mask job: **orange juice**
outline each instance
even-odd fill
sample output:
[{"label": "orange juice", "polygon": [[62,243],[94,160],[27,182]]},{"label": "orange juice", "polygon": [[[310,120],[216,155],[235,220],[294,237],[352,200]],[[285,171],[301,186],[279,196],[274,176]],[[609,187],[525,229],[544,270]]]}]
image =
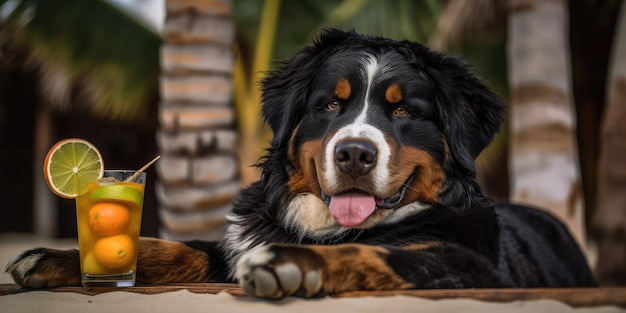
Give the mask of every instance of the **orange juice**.
[{"label": "orange juice", "polygon": [[82,285],[91,287],[102,286],[133,286],[135,281],[138,245],[140,232],[145,184],[145,173],[141,173],[134,182],[124,182],[135,172],[131,171],[105,171],[105,177],[115,177],[117,181],[112,181],[90,184],[88,192],[76,198],[77,219]]}]

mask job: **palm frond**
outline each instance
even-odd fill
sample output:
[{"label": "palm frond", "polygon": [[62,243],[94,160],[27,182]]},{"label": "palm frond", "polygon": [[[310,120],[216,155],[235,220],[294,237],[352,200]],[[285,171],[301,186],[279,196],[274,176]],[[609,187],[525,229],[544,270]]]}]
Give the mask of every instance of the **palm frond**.
[{"label": "palm frond", "polygon": [[159,35],[153,32],[104,0],[83,1],[61,0],[52,1],[38,0],[5,0],[0,3],[0,12],[8,12],[0,22],[1,31],[10,33],[14,40],[28,52],[29,65],[38,67],[41,74],[41,91],[50,103],[62,108],[69,108],[70,103],[79,102],[97,114],[116,119],[129,119],[142,117],[147,112],[149,103],[157,92],[159,68],[159,48],[162,41]]}]

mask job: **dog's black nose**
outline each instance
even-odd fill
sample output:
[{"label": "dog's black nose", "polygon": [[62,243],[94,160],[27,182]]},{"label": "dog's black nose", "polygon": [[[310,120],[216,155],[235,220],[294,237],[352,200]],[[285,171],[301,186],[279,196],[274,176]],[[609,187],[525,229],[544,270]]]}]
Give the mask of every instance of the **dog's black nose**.
[{"label": "dog's black nose", "polygon": [[342,172],[351,176],[354,178],[368,174],[373,169],[376,164],[377,158],[377,149],[373,144],[367,141],[359,140],[344,140],[337,145],[335,149],[335,161],[337,165]]}]

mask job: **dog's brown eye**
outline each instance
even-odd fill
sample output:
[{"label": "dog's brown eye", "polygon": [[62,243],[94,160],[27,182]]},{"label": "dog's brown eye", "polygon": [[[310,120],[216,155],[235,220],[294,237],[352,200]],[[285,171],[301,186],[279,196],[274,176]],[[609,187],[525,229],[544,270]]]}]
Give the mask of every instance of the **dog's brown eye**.
[{"label": "dog's brown eye", "polygon": [[329,110],[336,111],[338,111],[340,109],[340,105],[338,101],[334,100],[333,100],[329,102],[327,106]]},{"label": "dog's brown eye", "polygon": [[396,108],[393,113],[394,116],[402,116],[407,115],[409,114],[408,110],[404,107],[402,106],[400,106]]}]

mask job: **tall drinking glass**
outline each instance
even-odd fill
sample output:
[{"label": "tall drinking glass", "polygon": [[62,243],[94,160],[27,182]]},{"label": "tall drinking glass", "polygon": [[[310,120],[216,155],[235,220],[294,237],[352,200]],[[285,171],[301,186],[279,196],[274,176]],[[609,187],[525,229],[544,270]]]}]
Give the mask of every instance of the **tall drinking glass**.
[{"label": "tall drinking glass", "polygon": [[137,256],[146,178],[146,173],[129,170],[104,170],[104,178],[95,183],[90,184],[88,192],[76,198],[77,222],[82,285],[86,287],[118,287],[135,286]]}]

